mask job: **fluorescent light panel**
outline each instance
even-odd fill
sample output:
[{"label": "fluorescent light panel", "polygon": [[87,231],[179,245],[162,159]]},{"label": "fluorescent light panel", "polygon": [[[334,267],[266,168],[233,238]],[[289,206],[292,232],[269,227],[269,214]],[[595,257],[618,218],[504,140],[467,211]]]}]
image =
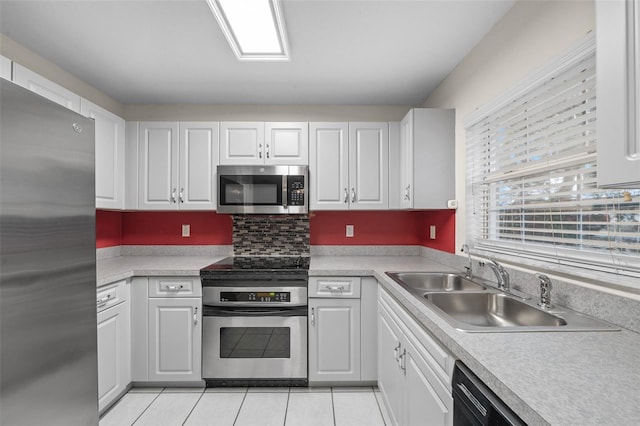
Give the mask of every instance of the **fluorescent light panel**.
[{"label": "fluorescent light panel", "polygon": [[281,9],[280,0],[206,0],[209,5],[232,49],[239,60],[285,61],[289,59],[288,46]]}]

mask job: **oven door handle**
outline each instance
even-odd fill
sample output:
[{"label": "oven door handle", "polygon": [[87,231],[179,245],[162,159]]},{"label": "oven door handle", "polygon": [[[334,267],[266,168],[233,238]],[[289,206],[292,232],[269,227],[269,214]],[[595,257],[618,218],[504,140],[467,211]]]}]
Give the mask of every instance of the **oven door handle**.
[{"label": "oven door handle", "polygon": [[266,308],[262,309],[258,308],[251,308],[247,309],[235,307],[235,308],[204,306],[203,309],[203,316],[234,317],[282,317],[307,316],[307,306],[304,306],[292,308]]}]

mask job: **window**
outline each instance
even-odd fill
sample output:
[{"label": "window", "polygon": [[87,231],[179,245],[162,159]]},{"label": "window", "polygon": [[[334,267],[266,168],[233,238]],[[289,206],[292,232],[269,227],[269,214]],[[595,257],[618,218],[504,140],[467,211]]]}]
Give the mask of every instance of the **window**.
[{"label": "window", "polygon": [[467,183],[468,205],[467,232],[476,248],[534,260],[575,266],[640,277],[640,190],[606,190],[597,188],[596,144],[607,144],[597,138],[597,109],[595,55],[595,41],[591,36],[571,52],[538,72],[527,81],[499,99],[471,115],[465,122],[467,150]]}]

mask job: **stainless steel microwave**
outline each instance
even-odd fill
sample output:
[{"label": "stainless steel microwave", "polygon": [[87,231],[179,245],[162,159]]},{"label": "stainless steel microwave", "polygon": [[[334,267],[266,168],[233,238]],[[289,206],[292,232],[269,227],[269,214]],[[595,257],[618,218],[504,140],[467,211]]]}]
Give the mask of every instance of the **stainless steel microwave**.
[{"label": "stainless steel microwave", "polygon": [[308,214],[308,166],[295,166],[277,165],[275,166],[218,166],[218,194],[217,213],[248,214]]}]

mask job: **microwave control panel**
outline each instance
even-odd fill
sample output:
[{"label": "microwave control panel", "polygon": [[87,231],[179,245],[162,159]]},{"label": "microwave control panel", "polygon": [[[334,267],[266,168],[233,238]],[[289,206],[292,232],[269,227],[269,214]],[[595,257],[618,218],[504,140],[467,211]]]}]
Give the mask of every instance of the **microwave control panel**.
[{"label": "microwave control panel", "polygon": [[291,206],[303,206],[305,203],[305,193],[304,176],[300,175],[292,175],[287,177],[287,204]]}]

